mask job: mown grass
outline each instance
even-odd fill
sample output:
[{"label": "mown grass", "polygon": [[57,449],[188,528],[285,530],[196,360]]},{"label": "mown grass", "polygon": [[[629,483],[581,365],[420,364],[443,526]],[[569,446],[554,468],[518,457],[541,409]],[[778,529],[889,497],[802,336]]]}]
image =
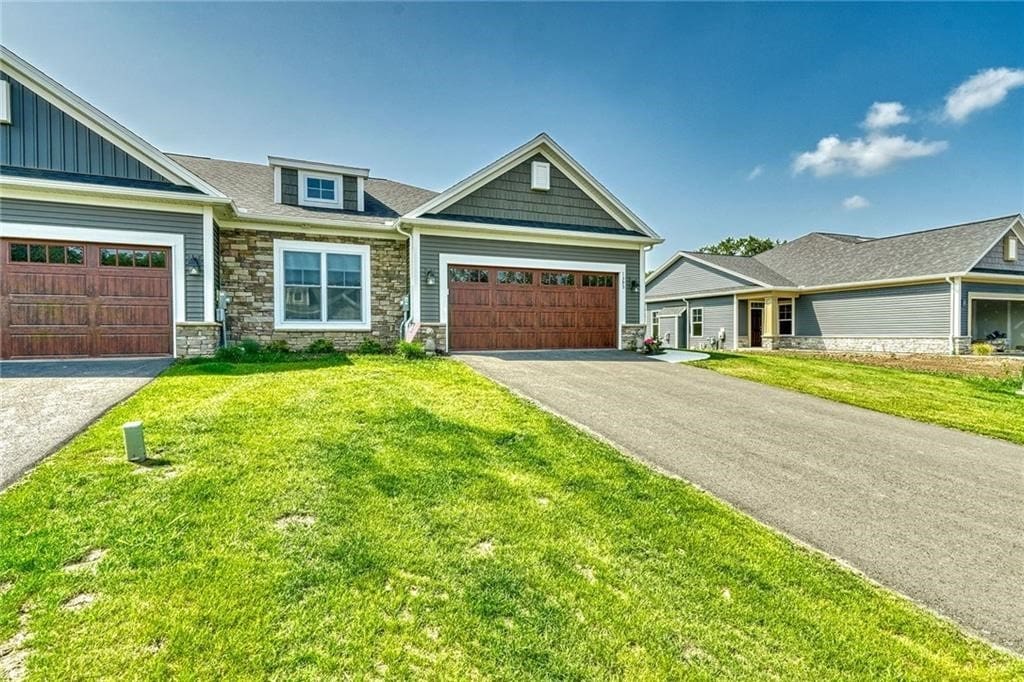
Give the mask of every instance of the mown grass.
[{"label": "mown grass", "polygon": [[711,358],[690,364],[728,375],[794,390],[886,413],[1024,444],[1024,397],[1016,395],[1022,384],[1019,378],[997,379],[988,377],[938,373],[874,366],[841,360],[758,353],[710,353]]},{"label": "mown grass", "polygon": [[[730,679],[1020,679],[1024,663],[959,633],[955,628],[767,530],[680,481],[663,478],[513,396],[452,360],[407,361],[369,356],[274,365],[201,364],[175,367],[111,412],[0,498],[0,637],[1,643],[22,629],[29,676],[44,679],[266,678],[319,679],[336,677]],[[155,465],[143,468],[123,461],[119,426],[143,418]],[[94,572],[66,573],[62,567],[96,548],[109,550]],[[80,593],[97,595],[91,607],[69,612],[62,604]],[[306,515],[313,524],[278,528],[279,518]]]}]

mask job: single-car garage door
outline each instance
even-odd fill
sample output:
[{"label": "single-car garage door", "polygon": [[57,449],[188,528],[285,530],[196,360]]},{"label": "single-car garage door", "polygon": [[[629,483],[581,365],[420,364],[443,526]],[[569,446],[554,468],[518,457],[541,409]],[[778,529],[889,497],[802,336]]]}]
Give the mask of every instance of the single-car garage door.
[{"label": "single-car garage door", "polygon": [[617,346],[617,328],[618,278],[617,274],[576,271],[558,271],[452,265],[447,273],[449,293],[448,329],[450,350],[506,350],[584,348],[613,348]]},{"label": "single-car garage door", "polygon": [[167,248],[63,242],[47,242],[28,239],[0,239],[0,356],[5,358],[58,357],[94,357],[128,355],[163,355],[172,353],[172,337],[170,253]]}]

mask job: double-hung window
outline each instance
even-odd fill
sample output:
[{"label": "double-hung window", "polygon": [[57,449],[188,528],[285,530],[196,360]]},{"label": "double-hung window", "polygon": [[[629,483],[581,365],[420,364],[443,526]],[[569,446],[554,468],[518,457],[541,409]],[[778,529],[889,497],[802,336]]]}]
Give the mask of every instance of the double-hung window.
[{"label": "double-hung window", "polygon": [[307,205],[338,208],[342,208],[342,180],[340,176],[322,175],[304,171],[300,171],[299,183],[300,187],[300,204]]},{"label": "double-hung window", "polygon": [[791,299],[784,302],[780,301],[778,308],[779,322],[779,334],[785,336],[790,336],[794,334],[793,303]]},{"label": "double-hung window", "polygon": [[369,246],[285,240],[275,240],[274,251],[275,293],[275,327],[285,329],[341,329],[368,330],[370,326],[370,253]]},{"label": "double-hung window", "polygon": [[690,334],[691,338],[699,338],[703,336],[703,308],[693,308],[690,312],[690,321],[691,325]]},{"label": "double-hung window", "polygon": [[659,314],[656,310],[649,313],[650,317],[649,331],[650,330],[649,336],[657,340],[660,338],[660,327]]}]

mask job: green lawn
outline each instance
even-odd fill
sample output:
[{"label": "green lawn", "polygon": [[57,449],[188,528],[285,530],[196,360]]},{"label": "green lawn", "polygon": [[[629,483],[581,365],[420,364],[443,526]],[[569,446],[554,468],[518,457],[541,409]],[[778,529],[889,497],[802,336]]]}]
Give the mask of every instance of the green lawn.
[{"label": "green lawn", "polygon": [[1022,388],[1020,379],[997,379],[981,376],[943,374],[874,366],[830,359],[798,357],[765,353],[710,353],[711,359],[691,363],[720,373],[782,387],[878,411],[1024,444],[1024,397],[1014,394]]},{"label": "green lawn", "polygon": [[[0,643],[21,632],[29,678],[244,678],[321,679],[325,677],[739,679],[1021,679],[1024,663],[961,634],[951,626],[769,531],[680,481],[661,477],[447,359],[412,362],[369,356],[331,362],[236,366],[217,363],[176,367],[117,408],[0,498]],[[139,468],[122,460],[119,425],[142,418],[156,465]],[[95,550],[107,550],[95,569],[66,573],[63,567]],[[70,611],[66,602],[83,593],[96,596],[90,606]]]}]

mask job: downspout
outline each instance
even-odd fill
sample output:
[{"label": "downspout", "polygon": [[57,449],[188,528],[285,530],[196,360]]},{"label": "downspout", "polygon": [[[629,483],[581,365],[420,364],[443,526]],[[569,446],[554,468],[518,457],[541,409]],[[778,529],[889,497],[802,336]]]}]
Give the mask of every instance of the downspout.
[{"label": "downspout", "polygon": [[407,295],[406,293],[407,306],[404,312],[402,321],[400,325],[399,335],[402,341],[407,340],[406,335],[408,325],[411,319],[412,300],[411,299],[411,288],[412,277],[419,275],[413,272],[412,263],[412,234],[402,230],[400,219],[396,219],[395,224],[395,228],[398,233],[407,237],[409,248],[409,281],[407,284]]}]

